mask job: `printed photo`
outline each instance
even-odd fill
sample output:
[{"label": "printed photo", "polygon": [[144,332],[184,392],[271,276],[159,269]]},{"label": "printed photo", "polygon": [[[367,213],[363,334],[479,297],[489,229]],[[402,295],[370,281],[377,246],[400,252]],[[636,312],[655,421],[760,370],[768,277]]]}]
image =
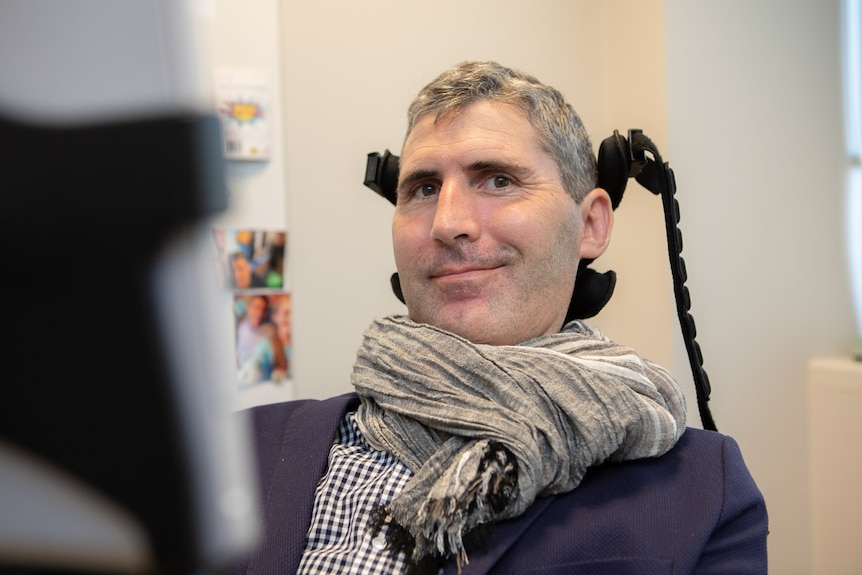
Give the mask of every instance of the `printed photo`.
[{"label": "printed photo", "polygon": [[289,380],[291,376],[291,293],[253,293],[234,296],[234,311],[236,363],[239,386],[246,387],[265,382],[282,383]]},{"label": "printed photo", "polygon": [[271,231],[240,229],[213,229],[213,236],[215,251],[215,263],[217,278],[221,285],[228,289],[239,292],[250,290],[280,290],[288,288],[285,281],[287,232],[281,231]]}]

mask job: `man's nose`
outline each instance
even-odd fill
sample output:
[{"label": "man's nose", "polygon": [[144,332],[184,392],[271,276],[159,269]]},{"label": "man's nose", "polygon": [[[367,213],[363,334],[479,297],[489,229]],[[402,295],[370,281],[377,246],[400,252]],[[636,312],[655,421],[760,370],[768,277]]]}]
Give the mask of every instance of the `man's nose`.
[{"label": "man's nose", "polygon": [[459,241],[475,241],[479,237],[481,229],[478,219],[476,196],[470,190],[467,184],[456,181],[448,181],[443,183],[438,194],[432,226],[431,233],[432,238],[450,245]]}]

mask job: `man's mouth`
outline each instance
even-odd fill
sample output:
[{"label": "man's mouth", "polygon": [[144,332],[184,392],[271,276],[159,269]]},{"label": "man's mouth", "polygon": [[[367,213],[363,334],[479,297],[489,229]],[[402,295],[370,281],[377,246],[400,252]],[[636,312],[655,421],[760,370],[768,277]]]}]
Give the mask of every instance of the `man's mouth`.
[{"label": "man's mouth", "polygon": [[447,266],[433,271],[430,275],[431,279],[449,278],[454,279],[467,278],[481,275],[482,273],[492,271],[501,267],[500,265],[483,265],[479,266],[473,265],[462,265],[458,266]]},{"label": "man's mouth", "polygon": [[490,273],[504,266],[499,265],[461,265],[457,266],[447,266],[433,271],[430,276],[431,281],[443,285],[450,285],[453,287],[456,285],[474,284],[476,282],[483,282],[488,278]]}]

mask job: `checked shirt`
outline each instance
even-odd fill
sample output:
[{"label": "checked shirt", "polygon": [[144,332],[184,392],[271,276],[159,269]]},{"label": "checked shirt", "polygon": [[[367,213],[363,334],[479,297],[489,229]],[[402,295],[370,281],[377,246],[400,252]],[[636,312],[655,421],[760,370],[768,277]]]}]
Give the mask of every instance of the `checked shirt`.
[{"label": "checked shirt", "polygon": [[318,484],[307,543],[297,575],[338,574],[386,575],[404,573],[406,569],[404,553],[394,554],[387,548],[383,531],[373,538],[368,525],[372,511],[376,506],[388,504],[403,488],[412,475],[411,471],[388,452],[376,450],[367,443],[350,412],[340,426],[337,439],[330,452],[328,470]]}]

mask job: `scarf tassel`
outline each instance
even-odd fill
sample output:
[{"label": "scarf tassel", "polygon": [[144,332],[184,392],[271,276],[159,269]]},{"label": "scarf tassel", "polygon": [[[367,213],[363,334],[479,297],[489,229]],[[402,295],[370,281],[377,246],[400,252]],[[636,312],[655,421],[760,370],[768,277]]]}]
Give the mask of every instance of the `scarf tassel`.
[{"label": "scarf tassel", "polygon": [[[518,465],[513,453],[500,442],[484,441],[481,446],[482,455],[475,465],[465,465],[473,451],[468,451],[441,481],[445,481],[445,496],[429,498],[422,506],[418,514],[420,530],[415,535],[402,526],[389,512],[385,506],[377,506],[373,511],[370,525],[373,537],[387,526],[386,538],[390,548],[395,552],[404,552],[411,567],[408,572],[415,573],[435,572],[448,558],[455,558],[459,572],[469,562],[464,541],[466,536],[479,527],[503,513],[518,497],[517,481]],[[473,477],[462,477],[466,472]]]}]

